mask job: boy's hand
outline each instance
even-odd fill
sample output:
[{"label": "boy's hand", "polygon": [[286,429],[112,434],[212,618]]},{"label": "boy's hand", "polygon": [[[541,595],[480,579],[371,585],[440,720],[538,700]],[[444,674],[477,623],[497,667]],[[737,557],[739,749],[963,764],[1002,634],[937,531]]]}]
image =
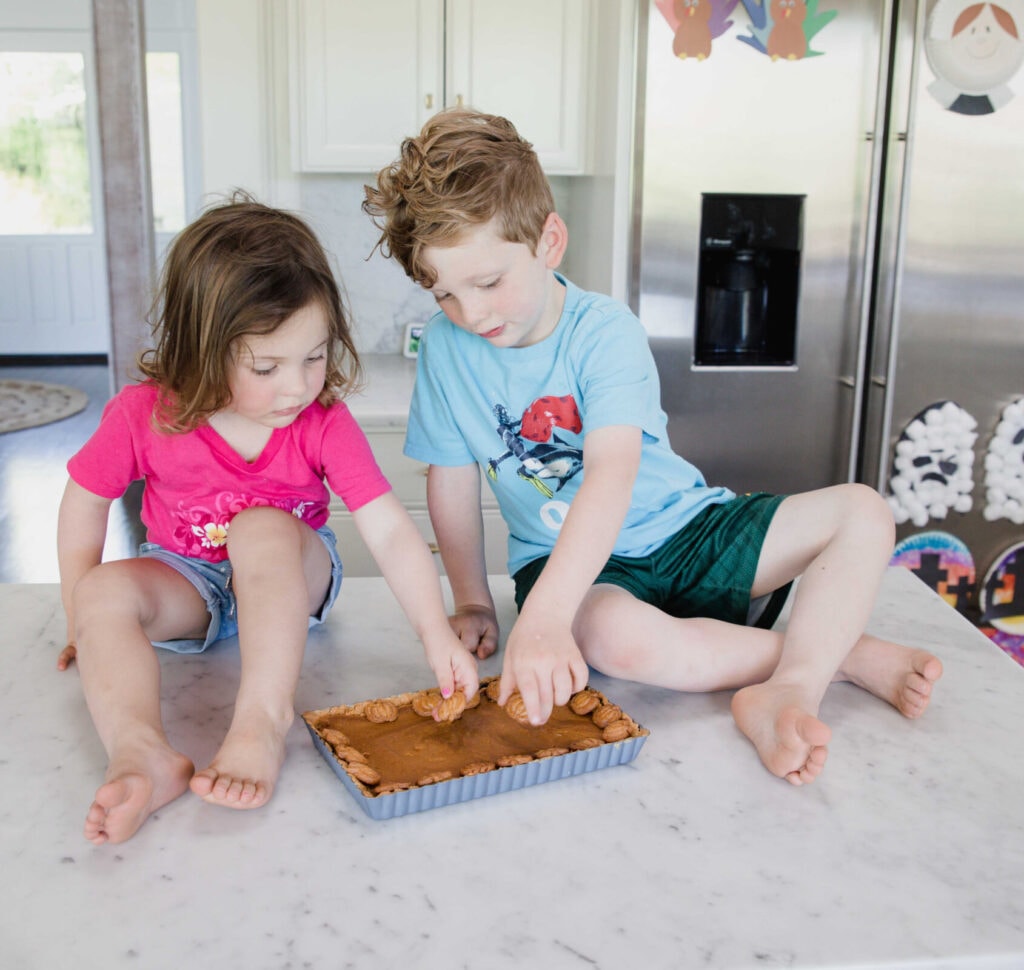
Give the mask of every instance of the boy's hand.
[{"label": "boy's hand", "polygon": [[522,617],[512,630],[507,644],[498,703],[503,705],[517,688],[522,696],[530,722],[534,725],[543,725],[550,716],[553,706],[567,704],[572,694],[584,688],[587,684],[589,671],[569,628],[549,625],[543,627],[523,626]]},{"label": "boy's hand", "polygon": [[62,671],[67,669],[76,658],[77,654],[77,648],[74,642],[69,642],[59,655],[57,662],[57,669]]},{"label": "boy's hand", "polygon": [[456,688],[462,687],[467,700],[471,700],[479,690],[479,675],[476,660],[471,651],[456,637],[450,633],[444,637],[424,643],[427,660],[433,671],[443,697],[450,697]]},{"label": "boy's hand", "polygon": [[480,659],[484,659],[492,655],[497,648],[499,629],[495,612],[492,608],[474,604],[458,607],[448,620],[453,630],[459,637],[463,645]]}]

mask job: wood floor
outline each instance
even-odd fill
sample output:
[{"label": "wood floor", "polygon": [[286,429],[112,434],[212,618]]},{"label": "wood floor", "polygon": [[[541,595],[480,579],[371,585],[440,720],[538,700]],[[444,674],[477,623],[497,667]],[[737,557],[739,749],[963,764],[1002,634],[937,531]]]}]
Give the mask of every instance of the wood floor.
[{"label": "wood floor", "polygon": [[[66,463],[97,426],[103,407],[111,395],[108,368],[100,365],[0,367],[0,379],[37,380],[80,388],[90,397],[87,408],[72,417],[40,427],[0,434],[0,583],[50,583],[59,581],[56,551],[57,511],[67,478]],[[112,505],[104,559],[133,557],[143,534],[138,515],[140,491],[134,486],[125,497]]]}]

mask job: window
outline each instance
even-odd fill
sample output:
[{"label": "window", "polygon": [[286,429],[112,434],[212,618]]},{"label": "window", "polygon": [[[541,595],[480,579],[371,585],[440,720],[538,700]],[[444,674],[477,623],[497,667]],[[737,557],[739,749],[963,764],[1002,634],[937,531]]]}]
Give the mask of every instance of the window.
[{"label": "window", "polygon": [[186,212],[180,57],[176,51],[151,51],[146,54],[146,74],[151,184],[155,233],[177,232],[185,226]]},{"label": "window", "polygon": [[89,233],[93,230],[85,110],[86,97],[84,56],[78,52],[0,51],[0,235],[27,235]]}]

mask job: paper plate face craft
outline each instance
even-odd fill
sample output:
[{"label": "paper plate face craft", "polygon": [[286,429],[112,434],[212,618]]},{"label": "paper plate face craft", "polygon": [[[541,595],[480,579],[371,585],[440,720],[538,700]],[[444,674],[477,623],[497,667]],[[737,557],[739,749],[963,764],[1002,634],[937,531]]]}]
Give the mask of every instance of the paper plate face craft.
[{"label": "paper plate face craft", "polygon": [[1004,107],[1013,97],[1011,81],[1024,63],[1024,4],[1019,0],[1002,0],[998,3],[975,3],[968,0],[938,0],[929,16],[925,41],[926,56],[935,79],[928,87],[930,94],[946,109],[964,115],[986,115]]},{"label": "paper plate face craft", "polygon": [[981,622],[1008,634],[1024,637],[1024,541],[1013,545],[1000,554],[985,575],[979,594],[979,603],[982,613]]}]

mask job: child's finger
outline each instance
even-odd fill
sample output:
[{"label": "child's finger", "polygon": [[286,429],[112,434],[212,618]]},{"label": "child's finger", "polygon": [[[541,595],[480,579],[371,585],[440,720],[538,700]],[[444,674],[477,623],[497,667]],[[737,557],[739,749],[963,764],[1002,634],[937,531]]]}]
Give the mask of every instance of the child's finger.
[{"label": "child's finger", "polygon": [[464,660],[456,664],[454,671],[456,688],[461,687],[468,702],[479,692],[479,673],[471,654]]},{"label": "child's finger", "polygon": [[433,668],[441,694],[443,698],[447,698],[451,696],[454,691],[455,685],[455,678],[451,663],[446,658],[446,662]]},{"label": "child's finger", "polygon": [[69,644],[60,652],[57,662],[57,670],[64,670],[76,659],[77,653],[77,649],[75,644]]},{"label": "child's finger", "polygon": [[500,687],[498,701],[499,706],[504,706],[512,695],[518,688],[518,683],[506,657],[506,662],[500,676]]},{"label": "child's finger", "polygon": [[520,692],[523,698],[530,723],[535,726],[543,725],[549,719],[554,701],[554,687],[552,678],[539,677],[536,679],[528,681],[520,686]]},{"label": "child's finger", "polygon": [[496,651],[498,642],[497,637],[497,632],[492,628],[488,627],[479,639],[475,647],[471,648],[478,658],[485,659],[490,656]]}]

